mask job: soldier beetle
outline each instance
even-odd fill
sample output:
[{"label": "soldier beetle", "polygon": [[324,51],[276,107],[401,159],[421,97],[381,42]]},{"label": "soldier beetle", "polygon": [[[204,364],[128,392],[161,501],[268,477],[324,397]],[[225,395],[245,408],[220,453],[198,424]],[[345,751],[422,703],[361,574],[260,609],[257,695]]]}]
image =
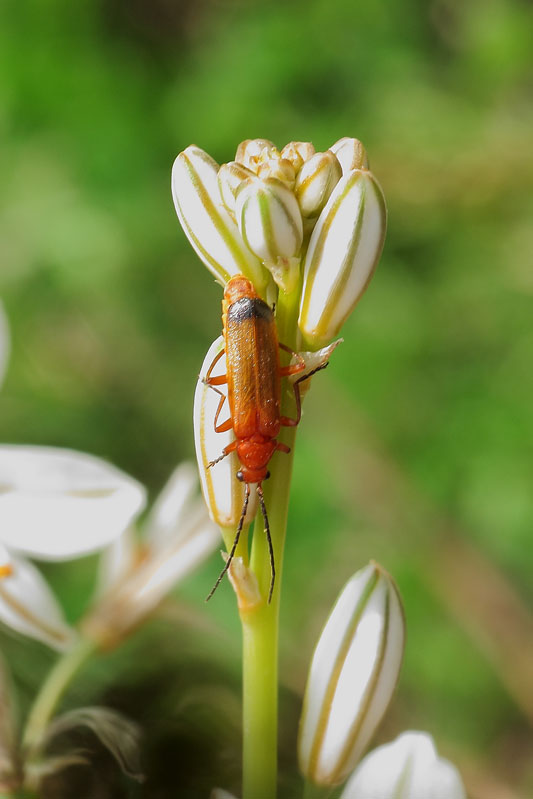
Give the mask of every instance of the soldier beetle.
[{"label": "soldier beetle", "polygon": [[[273,310],[259,297],[250,280],[242,275],[235,275],[226,285],[222,307],[224,347],[213,359],[203,381],[221,396],[215,415],[214,430],[220,433],[233,430],[235,438],[208,467],[212,467],[232,452],[236,452],[241,466],[236,476],[245,486],[244,502],[232,547],[224,567],[207,599],[211,598],[230,566],[240,538],[251,492],[250,485],[255,483],[264,522],[270,555],[271,579],[268,602],[271,600],[275,579],[274,553],[261,482],[269,477],[268,464],[275,451],[289,453],[291,448],[277,440],[281,427],[297,426],[301,417],[301,400],[299,384],[324,366],[321,366],[296,380],[293,387],[296,406],[296,419],[281,415],[281,378],[298,374],[306,368],[304,359],[278,340]],[[279,348],[297,358],[295,364],[280,366]],[[226,375],[211,376],[215,366],[225,353],[226,359]],[[219,424],[219,417],[227,398],[230,417]],[[227,384],[227,396],[216,387]]]}]

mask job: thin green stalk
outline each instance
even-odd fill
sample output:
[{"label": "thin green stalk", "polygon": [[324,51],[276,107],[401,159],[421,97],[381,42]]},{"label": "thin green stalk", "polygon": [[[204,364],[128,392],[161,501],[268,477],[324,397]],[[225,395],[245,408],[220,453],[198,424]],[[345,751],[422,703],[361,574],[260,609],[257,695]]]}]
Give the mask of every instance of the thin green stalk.
[{"label": "thin green stalk", "polygon": [[303,799],[327,799],[335,792],[335,787],[327,786],[319,786],[307,780],[304,783]]},{"label": "thin green stalk", "polygon": [[[280,437],[291,449],[291,454],[278,453],[274,456],[271,467],[271,477],[264,487],[276,568],[276,580],[270,604],[266,604],[271,577],[269,552],[262,517],[258,512],[254,532],[250,562],[251,569],[255,573],[264,602],[258,606],[241,612],[243,635],[243,799],[275,799],[277,783],[278,680],[278,659],[279,613],[283,559],[295,436],[296,428],[286,428]],[[281,342],[295,347],[298,291],[294,291],[290,296],[279,295],[277,316],[278,334]],[[282,400],[282,413],[289,415],[293,410],[292,392],[287,391]]]},{"label": "thin green stalk", "polygon": [[24,731],[22,741],[22,748],[26,755],[39,747],[46,729],[65,691],[77,672],[96,649],[96,644],[88,639],[81,638],[74,646],[59,658],[42,685],[32,706]]}]

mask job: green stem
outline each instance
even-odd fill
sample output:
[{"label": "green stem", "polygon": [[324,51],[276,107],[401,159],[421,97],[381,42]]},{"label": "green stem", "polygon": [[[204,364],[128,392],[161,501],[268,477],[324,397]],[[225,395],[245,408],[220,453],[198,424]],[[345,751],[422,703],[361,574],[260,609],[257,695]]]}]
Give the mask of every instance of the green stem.
[{"label": "green stem", "polygon": [[47,727],[59,702],[72,679],[96,648],[96,644],[88,639],[81,638],[78,642],[59,659],[51,670],[39,691],[31,709],[24,731],[22,742],[22,748],[27,755],[38,749],[41,743]]},{"label": "green stem", "polygon": [[[285,428],[279,438],[291,448],[291,454],[277,453],[272,460],[270,480],[265,485],[265,503],[267,508],[276,569],[276,580],[270,605],[264,601],[256,607],[241,611],[243,634],[243,799],[274,799],[276,795],[277,775],[278,679],[278,656],[279,614],[284,545],[286,530],[295,436],[296,428]],[[267,598],[271,579],[268,546],[261,514],[258,513],[253,536],[250,565],[257,578],[261,596]],[[278,297],[277,324],[280,341],[291,347],[295,347],[299,291]],[[292,409],[292,391],[286,391],[282,399],[282,413],[289,415]]]},{"label": "green stem", "polygon": [[304,784],[303,799],[328,799],[336,789],[330,786],[319,786],[307,780],[306,780]]}]

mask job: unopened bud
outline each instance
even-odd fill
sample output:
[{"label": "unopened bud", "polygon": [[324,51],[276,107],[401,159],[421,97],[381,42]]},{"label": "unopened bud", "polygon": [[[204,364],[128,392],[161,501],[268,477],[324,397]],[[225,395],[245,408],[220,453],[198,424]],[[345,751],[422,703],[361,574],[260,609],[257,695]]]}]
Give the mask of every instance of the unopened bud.
[{"label": "unopened bud", "polygon": [[236,152],[235,161],[239,162],[257,174],[258,165],[263,161],[269,158],[279,154],[276,147],[271,141],[264,139],[253,139],[241,142],[238,147]]},{"label": "unopened bud", "polygon": [[403,611],[397,588],[391,577],[374,563],[355,574],[342,591],[325,626],[313,655],[307,683],[299,732],[298,747],[300,770],[309,781],[326,786],[342,783],[353,769],[372,737],[388,706],[397,682],[403,657],[405,631]]},{"label": "unopened bud", "polygon": [[302,167],[297,178],[295,188],[295,194],[304,217],[316,217],[325,205],[336,185],[342,176],[342,169],[335,155],[329,151],[322,153],[315,153]]},{"label": "unopened bud", "polygon": [[342,168],[343,175],[347,175],[352,171],[356,169],[367,169],[369,165],[366,151],[362,143],[358,139],[347,137],[342,138],[328,149],[335,154]]},{"label": "unopened bud", "polygon": [[308,142],[290,142],[281,150],[281,157],[287,159],[292,162],[296,172],[298,172],[304,163],[310,159],[316,152],[312,143]]},{"label": "unopened bud", "polygon": [[242,237],[249,249],[267,265],[276,263],[280,257],[287,259],[297,256],[302,245],[303,231],[301,214],[295,197],[285,184],[274,178],[264,180],[254,178],[243,184],[237,196],[236,217]]},{"label": "unopened bud", "polygon": [[409,731],[402,734],[393,742],[376,748],[364,758],[351,777],[341,795],[341,799],[407,799],[466,799],[466,792],[458,771],[452,763],[438,756],[432,737],[426,733]]},{"label": "unopened bud", "polygon": [[356,170],[339,181],[319,217],[312,232],[304,264],[304,280],[300,309],[299,328],[311,346],[318,348],[336,336],[368,285],[379,260],[384,242],[386,227],[386,206],[381,188],[372,174],[366,170]]},{"label": "unopened bud", "polygon": [[235,212],[236,194],[242,183],[244,181],[253,176],[253,172],[243,165],[235,161],[222,165],[218,172],[218,182],[221,198],[227,210],[234,214]]},{"label": "unopened bud", "polygon": [[264,179],[272,177],[277,179],[284,183],[291,191],[294,186],[296,174],[295,168],[290,160],[279,157],[277,158],[272,158],[260,164],[258,168],[257,174],[259,178]]},{"label": "unopened bud", "polygon": [[235,222],[221,202],[217,178],[218,166],[212,158],[198,147],[191,145],[178,155],[174,163],[172,173],[172,192],[178,218],[189,240],[199,257],[221,283],[225,284],[232,275],[241,273],[250,278],[259,291],[263,290],[266,280],[264,271],[259,261],[249,250],[243,242]]}]

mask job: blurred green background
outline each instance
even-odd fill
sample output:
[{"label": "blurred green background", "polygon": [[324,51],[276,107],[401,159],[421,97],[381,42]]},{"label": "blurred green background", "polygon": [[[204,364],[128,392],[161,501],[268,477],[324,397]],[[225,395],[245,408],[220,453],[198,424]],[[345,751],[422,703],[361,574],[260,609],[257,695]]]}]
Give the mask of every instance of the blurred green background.
[{"label": "blurred green background", "polygon": [[[282,659],[282,780],[290,797],[294,780],[294,738],[301,691],[313,642],[342,583],[373,556],[395,575],[405,601],[408,629],[406,659],[397,697],[378,738],[386,741],[407,727],[432,731],[440,751],[460,765],[472,799],[526,799],[533,796],[533,625],[532,621],[533,423],[533,227],[531,4],[518,0],[352,2],[348,0],[261,3],[154,0],[24,1],[0,4],[0,289],[12,333],[12,357],[0,401],[0,440],[71,447],[103,456],[148,485],[153,499],[178,461],[192,457],[191,405],[196,376],[208,345],[220,331],[220,289],[196,258],[179,227],[169,192],[170,168],[175,155],[193,141],[221,163],[232,159],[239,140],[265,136],[280,146],[291,140],[311,140],[320,151],[347,134],[362,139],[389,203],[389,231],[381,264],[367,293],[343,331],[345,340],[325,374],[315,379],[299,432],[284,583]],[[239,791],[239,630],[230,589],[225,585],[207,608],[201,602],[221,566],[214,556],[198,575],[188,580],[162,615],[119,651],[86,668],[65,704],[109,703],[141,721],[146,731],[146,785],[133,787],[104,762],[111,782],[91,784],[84,769],[68,771],[55,796],[206,796],[214,783]],[[0,641],[16,677],[23,710],[54,657],[46,649],[3,632]],[[45,568],[74,619],[87,601],[94,563]]]}]

